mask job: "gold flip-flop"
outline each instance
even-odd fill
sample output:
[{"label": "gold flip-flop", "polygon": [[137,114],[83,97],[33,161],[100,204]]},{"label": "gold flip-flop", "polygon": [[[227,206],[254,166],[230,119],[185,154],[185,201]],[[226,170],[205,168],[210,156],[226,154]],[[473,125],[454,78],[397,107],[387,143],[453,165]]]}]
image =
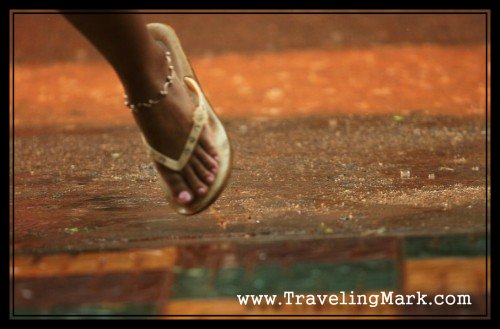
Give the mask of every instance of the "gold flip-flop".
[{"label": "gold flip-flop", "polygon": [[190,215],[195,214],[204,210],[214,202],[223,190],[227,183],[229,178],[232,166],[232,152],[228,136],[221,122],[214,111],[200,87],[194,72],[182,48],[179,40],[174,30],[169,26],[157,23],[152,23],[147,26],[150,33],[155,40],[171,47],[170,51],[178,60],[178,73],[181,81],[183,81],[189,90],[194,93],[198,105],[193,113],[193,126],[180,157],[176,160],[172,159],[151,147],[143,136],[143,140],[149,153],[154,160],[166,167],[175,171],[181,171],[188,162],[197,143],[204,125],[209,125],[213,133],[214,145],[219,157],[219,167],[214,182],[208,186],[207,194],[201,197],[195,194],[193,201],[186,205],[179,204],[176,200],[170,188],[160,176],[161,184],[169,202],[179,214]]}]

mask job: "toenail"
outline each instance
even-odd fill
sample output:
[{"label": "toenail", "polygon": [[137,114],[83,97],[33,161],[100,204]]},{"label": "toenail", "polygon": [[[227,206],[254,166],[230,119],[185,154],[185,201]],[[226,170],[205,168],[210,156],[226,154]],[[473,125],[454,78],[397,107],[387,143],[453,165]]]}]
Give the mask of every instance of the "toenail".
[{"label": "toenail", "polygon": [[192,197],[190,193],[186,191],[183,191],[179,193],[178,197],[179,201],[183,202],[184,203],[190,202],[192,199]]},{"label": "toenail", "polygon": [[201,195],[205,194],[206,192],[206,188],[202,187],[201,187],[197,189],[198,194]]},{"label": "toenail", "polygon": [[214,176],[210,175],[207,175],[206,180],[207,178],[207,181],[211,183],[212,182],[214,181]]},{"label": "toenail", "polygon": [[217,173],[218,169],[217,167],[213,167],[211,170],[214,174]]},{"label": "toenail", "polygon": [[217,161],[221,160],[220,159],[218,155],[215,155],[213,158]]}]

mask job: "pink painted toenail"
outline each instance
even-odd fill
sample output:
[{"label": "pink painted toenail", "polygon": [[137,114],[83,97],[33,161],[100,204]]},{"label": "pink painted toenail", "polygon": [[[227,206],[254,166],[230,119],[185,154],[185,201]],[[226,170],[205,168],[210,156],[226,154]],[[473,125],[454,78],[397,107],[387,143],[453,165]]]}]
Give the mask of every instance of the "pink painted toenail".
[{"label": "pink painted toenail", "polygon": [[202,187],[201,187],[197,189],[198,194],[201,195],[205,194],[206,192],[206,188]]},{"label": "pink painted toenail", "polygon": [[206,177],[208,182],[212,183],[214,180],[214,176],[210,175],[206,175],[208,176]]},{"label": "pink painted toenail", "polygon": [[214,158],[216,161],[219,161],[220,159],[218,155],[215,155]]},{"label": "pink painted toenail", "polygon": [[218,172],[218,168],[217,167],[213,167],[211,170],[214,174]]},{"label": "pink painted toenail", "polygon": [[185,203],[190,202],[192,199],[192,197],[190,193],[186,191],[183,191],[179,193],[178,198],[180,202]]}]

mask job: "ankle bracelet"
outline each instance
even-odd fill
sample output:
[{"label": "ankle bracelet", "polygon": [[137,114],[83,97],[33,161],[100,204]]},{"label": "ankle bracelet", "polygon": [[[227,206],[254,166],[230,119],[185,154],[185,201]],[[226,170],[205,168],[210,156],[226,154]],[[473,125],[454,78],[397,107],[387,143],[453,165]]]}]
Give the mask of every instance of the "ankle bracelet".
[{"label": "ankle bracelet", "polygon": [[137,112],[143,108],[150,108],[154,105],[160,102],[162,98],[164,98],[168,93],[168,88],[173,84],[174,74],[175,74],[173,64],[172,66],[171,54],[168,50],[165,54],[165,58],[166,58],[169,71],[165,82],[162,89],[159,94],[156,98],[149,99],[145,102],[131,103],[129,102],[129,98],[127,94],[124,94],[124,100],[125,98],[124,104],[133,112]]}]

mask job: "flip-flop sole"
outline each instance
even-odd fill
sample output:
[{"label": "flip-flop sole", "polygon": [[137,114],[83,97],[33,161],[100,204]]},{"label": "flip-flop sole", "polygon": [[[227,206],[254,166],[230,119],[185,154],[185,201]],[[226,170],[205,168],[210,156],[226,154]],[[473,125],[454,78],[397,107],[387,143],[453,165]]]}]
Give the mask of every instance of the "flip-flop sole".
[{"label": "flip-flop sole", "polygon": [[[213,133],[215,147],[219,157],[219,168],[215,180],[209,187],[207,194],[203,197],[195,196],[195,199],[188,205],[180,205],[175,199],[169,186],[160,178],[160,182],[169,202],[176,211],[185,215],[192,215],[201,212],[210,206],[218,197],[228,183],[232,167],[232,158],[233,154],[228,136],[221,122],[203,93],[203,102],[209,116],[209,124]],[[171,55],[177,58],[178,71],[181,79],[185,78],[192,78],[199,84],[198,80],[174,30],[169,26],[157,23],[152,23],[147,25],[149,32],[155,40],[170,46]]]}]

